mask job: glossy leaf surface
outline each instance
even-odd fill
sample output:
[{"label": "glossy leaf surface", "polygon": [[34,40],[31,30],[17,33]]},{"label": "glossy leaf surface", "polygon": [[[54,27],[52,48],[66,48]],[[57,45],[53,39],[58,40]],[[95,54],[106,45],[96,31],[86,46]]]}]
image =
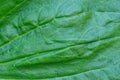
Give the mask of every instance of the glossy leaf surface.
[{"label": "glossy leaf surface", "polygon": [[0,79],[35,79],[56,80],[120,80],[120,0],[0,0]]}]

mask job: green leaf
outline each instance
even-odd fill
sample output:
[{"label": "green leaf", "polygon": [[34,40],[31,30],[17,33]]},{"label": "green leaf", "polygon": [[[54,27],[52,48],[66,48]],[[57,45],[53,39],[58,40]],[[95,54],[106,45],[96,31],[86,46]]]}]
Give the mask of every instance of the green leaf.
[{"label": "green leaf", "polygon": [[0,79],[31,79],[52,80],[120,80],[120,0],[0,0]]}]

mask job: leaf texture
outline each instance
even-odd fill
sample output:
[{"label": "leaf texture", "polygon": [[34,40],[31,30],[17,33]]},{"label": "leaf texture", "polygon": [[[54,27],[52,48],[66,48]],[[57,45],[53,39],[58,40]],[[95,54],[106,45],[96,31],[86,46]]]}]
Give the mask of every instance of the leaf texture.
[{"label": "leaf texture", "polygon": [[0,0],[0,79],[30,79],[51,80],[120,80],[120,7],[120,0]]}]

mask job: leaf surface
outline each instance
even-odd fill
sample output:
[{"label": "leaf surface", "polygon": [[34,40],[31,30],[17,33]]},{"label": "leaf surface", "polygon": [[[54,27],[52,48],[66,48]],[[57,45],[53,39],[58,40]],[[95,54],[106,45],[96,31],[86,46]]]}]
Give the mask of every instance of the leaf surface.
[{"label": "leaf surface", "polygon": [[120,80],[120,22],[120,0],[0,0],[0,79],[29,79],[62,80]]}]

